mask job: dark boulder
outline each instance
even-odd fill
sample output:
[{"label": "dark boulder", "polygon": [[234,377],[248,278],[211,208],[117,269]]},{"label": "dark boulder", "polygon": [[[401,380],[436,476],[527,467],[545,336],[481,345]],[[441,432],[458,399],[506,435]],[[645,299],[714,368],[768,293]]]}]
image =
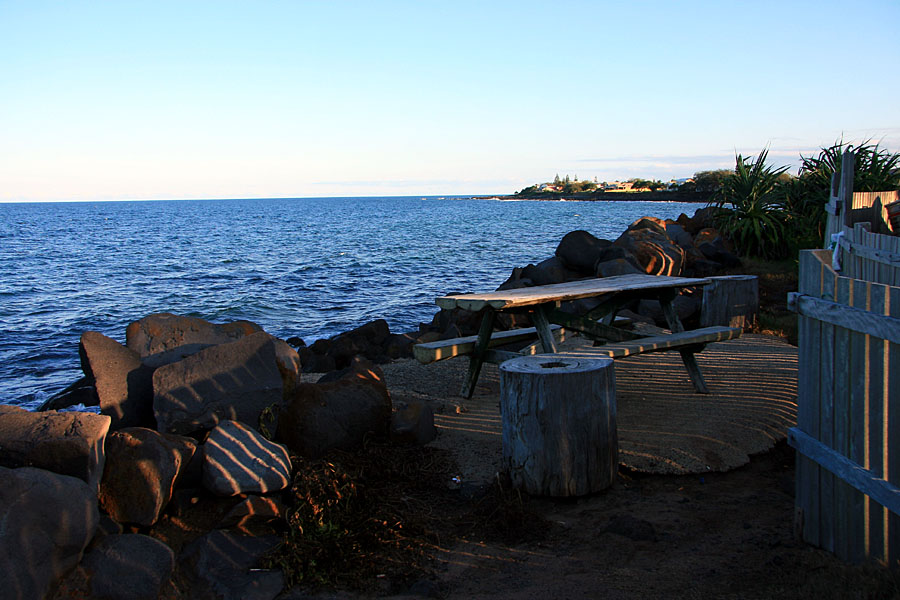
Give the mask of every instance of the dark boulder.
[{"label": "dark boulder", "polygon": [[293,392],[279,414],[276,439],[300,455],[316,458],[333,448],[352,450],[360,446],[366,435],[372,434],[387,438],[391,413],[391,401],[385,382],[374,372],[353,374],[332,382],[300,385]]},{"label": "dark boulder", "polygon": [[80,404],[86,406],[99,406],[100,403],[94,383],[89,377],[82,377],[68,386],[64,389],[56,393],[49,398],[37,409],[38,411],[59,410]]},{"label": "dark boulder", "polygon": [[555,256],[559,258],[566,268],[583,274],[592,274],[600,252],[605,248],[611,245],[610,241],[597,238],[585,230],[577,230],[567,233],[561,240],[555,252]]},{"label": "dark boulder", "polygon": [[627,231],[631,230],[650,229],[658,233],[665,235],[666,233],[666,224],[664,220],[656,217],[645,216],[640,218],[631,224],[626,230]]},{"label": "dark boulder", "polygon": [[257,537],[241,535],[221,530],[215,530],[195,540],[186,546],[179,557],[175,577],[179,589],[184,590],[184,597],[194,600],[273,600],[285,585],[281,571],[259,569],[261,557],[278,545],[282,540],[276,536]]},{"label": "dark boulder", "polygon": [[544,285],[561,283],[581,278],[583,274],[572,270],[558,257],[553,257],[536,264],[538,265],[530,264],[525,267],[522,272],[523,278],[529,279],[536,285]]},{"label": "dark boulder", "polygon": [[0,467],[0,587],[4,598],[29,600],[47,597],[56,582],[67,572],[78,564],[86,547],[94,536],[99,518],[95,491],[80,479],[30,467],[11,469]]},{"label": "dark boulder", "polygon": [[163,542],[150,536],[138,534],[106,535],[94,545],[81,563],[89,578],[91,597],[99,599],[132,600],[155,600],[161,596],[163,585],[169,581],[175,565],[174,552]]}]

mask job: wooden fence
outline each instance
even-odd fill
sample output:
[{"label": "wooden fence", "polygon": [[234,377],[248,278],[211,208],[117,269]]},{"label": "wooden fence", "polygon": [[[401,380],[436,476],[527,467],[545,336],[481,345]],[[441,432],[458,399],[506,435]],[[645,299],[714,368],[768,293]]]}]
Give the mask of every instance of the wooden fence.
[{"label": "wooden fence", "polygon": [[789,431],[789,443],[797,449],[796,493],[797,525],[805,540],[854,563],[870,559],[894,566],[900,558],[900,360],[900,288],[839,274],[831,268],[832,252],[825,250],[801,251],[799,292],[789,295],[789,306],[800,315],[799,350],[800,355],[798,425]]}]

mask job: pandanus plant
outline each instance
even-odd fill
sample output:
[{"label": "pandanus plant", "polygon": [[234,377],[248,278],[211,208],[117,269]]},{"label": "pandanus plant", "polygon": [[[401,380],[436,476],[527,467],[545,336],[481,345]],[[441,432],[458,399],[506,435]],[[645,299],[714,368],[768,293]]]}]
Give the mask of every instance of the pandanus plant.
[{"label": "pandanus plant", "polygon": [[780,178],[787,171],[787,167],[774,168],[766,165],[768,149],[763,149],[755,159],[737,154],[735,171],[726,177],[712,201],[720,209],[716,216],[716,225],[722,234],[732,241],[738,253],[767,259],[784,257],[788,249],[783,201],[784,197]]}]

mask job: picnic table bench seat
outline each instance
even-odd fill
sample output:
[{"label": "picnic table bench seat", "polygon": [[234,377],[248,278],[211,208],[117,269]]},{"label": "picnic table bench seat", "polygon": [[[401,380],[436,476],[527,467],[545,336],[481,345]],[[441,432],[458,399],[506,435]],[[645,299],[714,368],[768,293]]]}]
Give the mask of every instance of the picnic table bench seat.
[{"label": "picnic table bench seat", "polygon": [[[413,347],[413,355],[420,363],[425,364],[458,356],[469,355],[475,351],[478,335],[468,336],[418,344]],[[537,329],[532,327],[492,332],[488,348],[527,341],[537,337]],[[551,330],[557,339],[564,338],[565,333],[562,327],[554,325]],[[526,352],[527,355],[534,352]]]},{"label": "picnic table bench seat", "polygon": [[621,342],[610,343],[598,346],[580,348],[572,350],[564,350],[558,353],[559,356],[594,358],[598,357],[620,358],[645,353],[672,350],[694,346],[703,346],[709,343],[734,339],[741,335],[743,329],[736,327],[712,326],[705,328],[647,337]]}]

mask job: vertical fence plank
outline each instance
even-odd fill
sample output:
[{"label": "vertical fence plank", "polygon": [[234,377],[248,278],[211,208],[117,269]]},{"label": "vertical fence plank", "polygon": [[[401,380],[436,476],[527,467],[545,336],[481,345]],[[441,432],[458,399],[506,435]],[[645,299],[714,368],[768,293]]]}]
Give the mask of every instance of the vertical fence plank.
[{"label": "vertical fence plank", "polygon": [[[821,322],[808,317],[799,316],[800,359],[798,401],[798,428],[818,440],[819,434],[819,401],[821,334]],[[798,508],[803,539],[815,545],[820,545],[819,526],[819,467],[815,462],[798,452],[796,458],[796,504]],[[799,292],[817,297],[821,297],[821,282],[824,265],[812,252],[803,251],[800,258]]]},{"label": "vertical fence plank", "polygon": [[[885,392],[883,388],[885,375],[884,366],[884,350],[886,341],[872,336],[867,336],[869,386],[869,429],[868,433],[869,447],[869,468],[875,476],[885,477],[885,462],[884,457],[886,445],[885,432],[887,424],[885,410]],[[879,561],[885,561],[887,540],[886,534],[887,512],[879,503],[869,501],[869,526],[871,545],[871,557]],[[869,311],[878,314],[885,314],[885,286],[869,283]]]},{"label": "vertical fence plank", "polygon": [[[834,333],[834,372],[832,397],[833,401],[833,449],[843,456],[850,457],[850,430],[852,419],[849,400],[850,360],[850,330],[843,327],[836,327]],[[850,514],[850,492],[853,487],[835,477],[834,488],[834,553],[844,560],[850,560],[850,551],[848,546]],[[846,306],[851,305],[851,279],[846,277],[838,277],[835,286],[835,301]]]},{"label": "vertical fence plank", "polygon": [[[900,484],[900,406],[891,406],[900,400],[900,344],[886,342],[888,346],[885,366],[886,378],[885,398],[894,401],[887,403],[886,407],[888,423],[886,445],[887,443],[887,480],[896,485]],[[887,564],[893,567],[897,566],[900,559],[900,516],[890,512],[888,527],[889,550],[887,558]],[[895,317],[900,317],[900,287],[891,287],[888,292],[886,314]]]},{"label": "vertical fence plank", "polygon": [[[866,439],[868,428],[868,393],[867,336],[859,332],[851,332],[850,355],[848,362],[850,377],[849,400],[850,420],[850,459],[868,470],[868,457]],[[853,488],[849,498],[848,539],[848,561],[861,562],[870,552],[867,514],[869,499],[863,494]],[[852,283],[852,306],[865,311],[868,305],[868,286],[866,282],[854,279]]]},{"label": "vertical fence plank", "polygon": [[[821,352],[820,359],[821,365],[819,399],[819,441],[829,448],[834,448],[835,415],[834,410],[834,374],[837,364],[835,358],[835,334],[836,326],[822,322],[821,327]],[[829,551],[834,552],[835,504],[834,505],[835,477],[829,470],[820,469],[819,475],[820,495],[820,512],[819,516],[820,546]],[[835,300],[835,290],[836,276],[832,270],[822,270],[821,297],[828,300]]]}]

